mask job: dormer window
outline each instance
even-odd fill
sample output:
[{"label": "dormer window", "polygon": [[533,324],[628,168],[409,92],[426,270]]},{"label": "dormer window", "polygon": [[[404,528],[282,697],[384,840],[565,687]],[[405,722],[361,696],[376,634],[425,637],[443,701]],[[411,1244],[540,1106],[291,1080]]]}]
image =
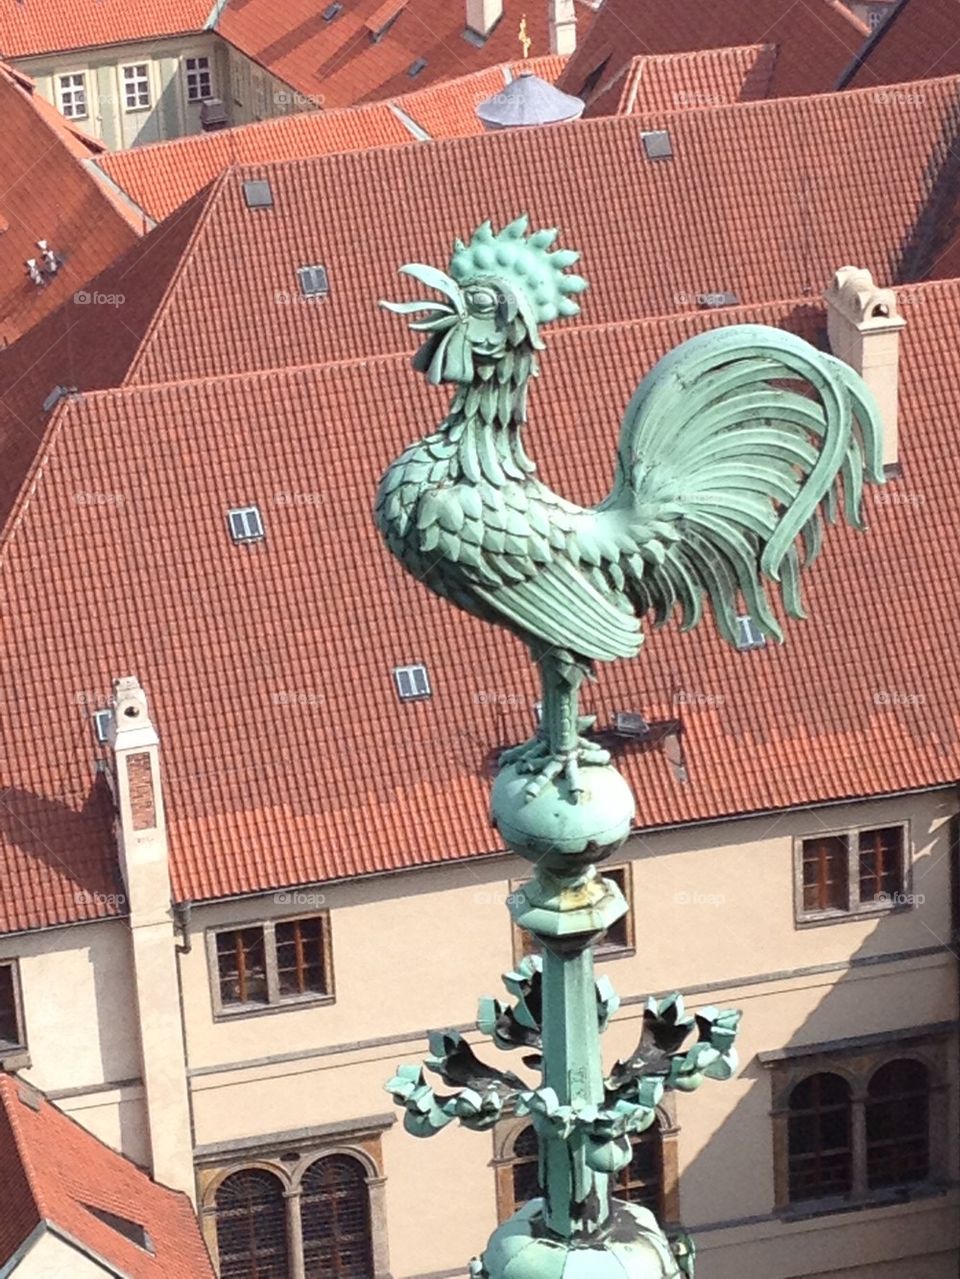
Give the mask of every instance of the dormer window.
[{"label": "dormer window", "polygon": [[395,668],[393,673],[398,694],[402,701],[421,700],[431,697],[431,689],[426,667],[422,664],[412,664]]},{"label": "dormer window", "polygon": [[261,513],[256,505],[230,509],[227,514],[228,527],[233,541],[238,543],[258,541],[265,539],[265,531]]}]

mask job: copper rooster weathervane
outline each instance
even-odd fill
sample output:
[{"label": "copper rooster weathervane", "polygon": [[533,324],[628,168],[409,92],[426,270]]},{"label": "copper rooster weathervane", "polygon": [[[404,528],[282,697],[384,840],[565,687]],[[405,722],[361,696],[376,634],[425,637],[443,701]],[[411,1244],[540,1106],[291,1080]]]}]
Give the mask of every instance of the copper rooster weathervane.
[{"label": "copper rooster weathervane", "polygon": [[536,1050],[523,1061],[540,1075],[539,1086],[484,1064],[456,1032],[433,1035],[427,1066],[458,1093],[438,1098],[419,1067],[403,1066],[388,1086],[406,1110],[406,1127],[427,1136],[456,1119],[473,1128],[489,1128],[507,1113],[530,1116],[540,1142],[541,1194],[496,1231],[470,1273],[485,1279],[664,1279],[693,1274],[693,1244],[685,1234],[668,1241],[650,1211],[612,1198],[610,1181],[631,1157],[630,1137],[651,1126],[664,1089],[692,1090],[706,1077],[727,1079],[734,1071],[738,1013],[707,1008],[688,1015],[679,996],[648,1001],[639,1047],[604,1078],[598,1035],[619,1003],[608,983],[594,980],[592,943],[627,910],[621,892],[595,868],[628,838],[635,816],[633,795],[579,712],[579,690],[599,662],[635,657],[645,641],[640,619],[689,629],[702,622],[705,602],[722,637],[735,646],[739,601],[766,637],[784,638],[767,593],[778,593],[788,617],[803,617],[799,577],[819,554],[824,524],[835,521],[842,492],[846,521],[860,528],[863,479],[882,483],[880,417],[864,382],[851,368],[789,333],[759,325],[733,325],[701,333],[670,352],[641,380],[622,420],[610,494],[595,507],[581,508],[543,485],[523,445],[529,379],[536,375],[544,325],[577,314],[585,280],[570,271],[580,255],[555,246],[556,230],[529,231],[525,216],[496,233],[488,221],[455,247],[447,272],[412,264],[402,271],[441,296],[439,301],[383,303],[425,337],[412,365],[433,384],[453,384],[451,410],[438,428],[407,449],[384,473],[375,514],[387,546],[413,576],[457,607],[520,636],[539,668],[544,692],[538,735],[504,754],[492,794],[492,818],[507,846],[536,865],[536,876],[509,902],[512,915],[544,948],[504,978],[516,1004],[483,1000],[477,1025],[501,1048]]}]

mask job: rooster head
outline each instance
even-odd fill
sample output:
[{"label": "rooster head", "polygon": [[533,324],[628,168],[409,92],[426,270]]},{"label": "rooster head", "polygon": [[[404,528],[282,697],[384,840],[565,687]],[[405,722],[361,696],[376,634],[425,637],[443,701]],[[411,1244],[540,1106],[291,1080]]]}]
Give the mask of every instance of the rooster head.
[{"label": "rooster head", "polygon": [[477,375],[490,376],[496,363],[516,348],[543,349],[539,326],[580,312],[573,295],[587,288],[584,278],[566,272],[580,257],[574,250],[548,251],[558,237],[557,229],[541,229],[527,236],[528,220],[525,214],[495,234],[488,220],[479,227],[467,244],[457,239],[447,273],[418,263],[404,266],[401,271],[444,296],[445,301],[381,302],[382,307],[400,315],[423,315],[410,323],[411,329],[428,335],[413,359],[413,366],[432,382],[471,383]]}]

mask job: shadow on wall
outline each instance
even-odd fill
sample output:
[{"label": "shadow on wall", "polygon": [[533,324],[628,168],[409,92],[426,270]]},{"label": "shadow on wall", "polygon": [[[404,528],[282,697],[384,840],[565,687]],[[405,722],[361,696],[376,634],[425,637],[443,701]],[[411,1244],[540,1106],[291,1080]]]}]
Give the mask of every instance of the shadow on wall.
[{"label": "shadow on wall", "polygon": [[[895,916],[880,916],[868,939],[851,957],[850,966],[797,1026],[787,1043],[762,1044],[751,1027],[751,1004],[759,1025],[765,998],[788,1017],[791,995],[801,1007],[807,987],[770,993],[767,987],[737,1001],[745,1014],[740,1038],[749,1042],[737,1080],[729,1084],[709,1084],[689,1099],[679,1098],[678,1117],[682,1135],[685,1115],[713,1103],[721,1114],[723,1089],[748,1084],[736,1107],[710,1128],[712,1136],[680,1174],[681,1217],[698,1243],[697,1279],[785,1279],[789,1276],[827,1276],[846,1279],[956,1279],[959,1259],[955,1205],[944,1205],[943,1196],[957,1181],[957,1032],[957,970],[947,928],[940,937],[927,927],[929,954],[912,960],[891,943],[885,959],[881,939]],[[802,1079],[818,1072],[833,1071],[850,1082],[853,1098],[862,1098],[879,1065],[894,1059],[917,1059],[930,1063],[930,1178],[911,1189],[866,1190],[865,1108],[851,1107],[851,1168],[864,1189],[833,1201],[808,1201],[778,1212],[789,1195],[785,1121],[774,1114]],[[934,851],[914,861],[912,889],[919,897],[947,879],[941,832]],[[886,1031],[939,1025],[933,1035],[883,1042]],[[952,818],[949,860],[955,869],[958,849],[958,818]],[[934,831],[913,830],[916,847],[930,847]],[[811,1162],[822,1169],[832,1156],[812,1155]],[[753,1206],[753,1216],[738,1216],[746,1203]],[[917,1203],[916,1213],[903,1212],[903,1204]],[[860,1040],[861,1044],[837,1045],[837,1040]],[[819,1054],[797,1051],[819,1045]]]}]

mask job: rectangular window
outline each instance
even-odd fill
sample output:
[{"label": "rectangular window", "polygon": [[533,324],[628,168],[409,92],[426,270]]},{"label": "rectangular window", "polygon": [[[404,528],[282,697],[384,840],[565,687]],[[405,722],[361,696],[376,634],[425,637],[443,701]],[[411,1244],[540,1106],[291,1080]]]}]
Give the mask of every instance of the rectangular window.
[{"label": "rectangular window", "polygon": [[268,921],[255,925],[219,930],[208,936],[210,962],[216,969],[217,1010],[223,1013],[236,1014],[312,999],[330,999],[333,993],[329,917],[326,913],[286,920]]},{"label": "rectangular window", "polygon": [[261,540],[266,536],[261,513],[257,505],[243,508],[235,508],[228,511],[227,518],[231,536],[235,542],[255,541]]},{"label": "rectangular window", "polygon": [[58,76],[57,85],[59,108],[64,117],[70,119],[85,119],[88,113],[87,106],[86,79],[85,73],[71,73]]},{"label": "rectangular window", "polygon": [[907,831],[905,824],[818,834],[797,841],[797,922],[814,921],[876,912],[910,904],[906,891],[909,862]]},{"label": "rectangular window", "polygon": [[209,57],[205,56],[186,57],[184,64],[187,90],[187,97],[190,102],[203,102],[213,97],[212,76]]},{"label": "rectangular window", "polygon": [[149,65],[145,63],[127,65],[121,68],[125,109],[129,111],[147,108],[151,105],[149,75]]},{"label": "rectangular window", "polygon": [[0,967],[0,1051],[24,1047],[25,1039],[21,1022],[16,971],[14,963],[2,963]]}]

